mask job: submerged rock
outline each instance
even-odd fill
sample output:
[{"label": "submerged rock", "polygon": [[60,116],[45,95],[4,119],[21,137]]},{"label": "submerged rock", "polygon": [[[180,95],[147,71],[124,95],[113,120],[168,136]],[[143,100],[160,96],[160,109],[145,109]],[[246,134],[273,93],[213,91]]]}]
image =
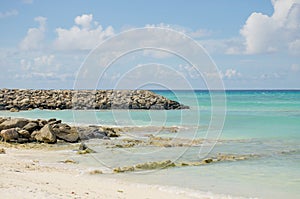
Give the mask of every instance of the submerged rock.
[{"label": "submerged rock", "polygon": [[116,173],[131,172],[135,171],[148,170],[163,169],[173,167],[197,166],[203,166],[208,164],[221,162],[225,161],[238,161],[247,160],[251,158],[255,158],[259,156],[251,154],[240,155],[222,154],[218,154],[218,156],[216,157],[207,158],[201,161],[189,162],[187,162],[189,161],[176,163],[170,160],[153,162],[149,162],[137,164],[132,166],[118,167],[113,169],[113,172]]},{"label": "submerged rock", "polygon": [[162,169],[163,169],[176,166],[175,163],[170,160],[167,160],[165,161],[149,162],[137,164],[137,165],[132,166],[118,167],[113,169],[114,174],[115,173],[119,173],[131,171],[149,170]]}]

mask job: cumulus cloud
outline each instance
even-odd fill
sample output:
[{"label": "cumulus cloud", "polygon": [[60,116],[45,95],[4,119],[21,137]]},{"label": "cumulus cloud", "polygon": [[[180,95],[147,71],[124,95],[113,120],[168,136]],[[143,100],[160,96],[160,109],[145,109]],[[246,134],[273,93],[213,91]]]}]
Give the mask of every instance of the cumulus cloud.
[{"label": "cumulus cloud", "polygon": [[0,12],[0,19],[3,18],[14,16],[18,15],[18,11],[14,9],[15,10],[12,10],[4,12]]},{"label": "cumulus cloud", "polygon": [[47,72],[54,71],[58,71],[60,67],[60,66],[55,60],[55,55],[51,55],[43,55],[35,57],[31,59],[21,59],[20,61],[21,69],[25,72],[26,72],[43,71]]},{"label": "cumulus cloud", "polygon": [[89,29],[90,27],[91,21],[92,23],[93,18],[92,14],[87,15],[85,14],[81,16],[77,16],[74,20],[77,25],[81,25],[84,28]]},{"label": "cumulus cloud", "polygon": [[39,17],[34,18],[35,21],[39,23],[39,27],[37,28],[30,28],[27,32],[27,34],[20,44],[20,48],[23,50],[33,50],[38,49],[42,47],[42,41],[44,40],[46,27],[46,22],[47,18],[39,16]]},{"label": "cumulus cloud", "polygon": [[93,49],[96,45],[100,43],[109,37],[114,35],[114,29],[110,26],[105,29],[100,25],[96,22],[92,23],[93,21],[93,14],[88,15],[84,14],[83,15],[75,17],[74,21],[76,25],[75,25],[69,29],[59,28],[56,29],[57,37],[54,42],[54,47],[59,50],[88,50]]},{"label": "cumulus cloud", "polygon": [[292,50],[299,47],[299,43],[296,41],[300,39],[299,31],[300,33],[300,0],[271,0],[274,8],[274,13],[270,16],[260,13],[255,12],[250,15],[242,29],[240,31],[241,35],[245,38],[246,53],[250,54],[270,52],[274,52],[288,49]]}]

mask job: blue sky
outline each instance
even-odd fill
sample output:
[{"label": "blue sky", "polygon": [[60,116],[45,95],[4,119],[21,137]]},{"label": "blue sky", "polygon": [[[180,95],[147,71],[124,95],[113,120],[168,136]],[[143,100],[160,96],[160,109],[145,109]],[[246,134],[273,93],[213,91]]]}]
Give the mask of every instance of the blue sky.
[{"label": "blue sky", "polygon": [[[219,75],[227,89],[284,88],[300,88],[300,0],[235,0],[227,1],[223,0],[159,1],[134,0],[128,1],[101,1],[83,0],[64,1],[54,0],[50,1],[26,0],[1,0],[0,5],[0,22],[1,26],[0,49],[0,87],[17,88],[72,88],[78,71],[89,52],[98,44],[126,30],[151,26],[156,27],[170,28],[188,35],[205,48],[219,69]],[[105,84],[104,88],[112,87],[125,70],[122,62],[113,66],[111,75],[106,75],[111,84]],[[167,61],[157,56],[155,62],[166,64],[179,68],[184,68],[178,59],[167,58]],[[195,79],[193,75],[183,74],[189,82],[202,81],[200,76]],[[127,64],[133,67],[143,59],[146,65],[147,59],[144,54],[140,55],[139,62],[135,61]],[[198,84],[194,84],[195,88],[203,88]],[[204,72],[201,77],[206,79]],[[169,78],[169,74],[163,73]]]}]

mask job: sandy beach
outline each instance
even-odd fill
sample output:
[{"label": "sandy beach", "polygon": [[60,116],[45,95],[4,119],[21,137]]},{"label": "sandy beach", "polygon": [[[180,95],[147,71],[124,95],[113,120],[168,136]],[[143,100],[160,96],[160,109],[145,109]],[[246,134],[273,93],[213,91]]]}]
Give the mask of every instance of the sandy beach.
[{"label": "sandy beach", "polygon": [[[4,198],[88,198],[159,198],[190,198],[187,193],[181,192],[175,193],[171,193],[156,186],[144,185],[125,182],[121,180],[113,179],[100,174],[93,175],[88,172],[83,172],[75,168],[74,169],[74,164],[68,164],[64,163],[51,165],[41,162],[38,157],[42,155],[46,156],[48,152],[51,157],[52,153],[44,150],[28,149],[20,149],[1,147],[5,149],[5,154],[0,154],[0,163],[1,167],[0,176],[0,195]],[[26,156],[34,157],[34,159],[28,158]]]}]

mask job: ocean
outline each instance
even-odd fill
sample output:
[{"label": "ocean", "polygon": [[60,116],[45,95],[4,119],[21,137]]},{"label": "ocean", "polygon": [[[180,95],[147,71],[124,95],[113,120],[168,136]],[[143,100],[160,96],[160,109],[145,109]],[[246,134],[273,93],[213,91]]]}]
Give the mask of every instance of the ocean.
[{"label": "ocean", "polygon": [[165,186],[193,190],[197,196],[197,191],[228,195],[234,197],[259,198],[299,198],[300,192],[300,91],[294,90],[248,90],[240,91],[222,91],[153,91],[170,99],[181,101],[179,102],[191,107],[187,110],[113,110],[81,111],[66,110],[60,111],[36,110],[13,113],[0,110],[0,116],[34,118],[57,118],[74,125],[144,126],[153,127],[159,127],[166,126],[179,128],[178,132],[169,132],[164,129],[146,132],[129,132],[123,136],[135,139],[144,139],[150,134],[164,138],[193,140],[198,139],[207,139],[203,144],[186,147],[170,147],[138,146],[127,148],[105,148],[101,141],[95,140],[88,142],[98,153],[85,157],[83,163],[86,167],[106,169],[152,161],[171,160],[175,162],[186,161],[197,161],[207,157],[213,157],[219,154],[250,155],[255,157],[241,161],[228,161],[200,166],[189,166],[138,172],[114,174],[104,174],[110,176],[124,179],[134,182]]}]

